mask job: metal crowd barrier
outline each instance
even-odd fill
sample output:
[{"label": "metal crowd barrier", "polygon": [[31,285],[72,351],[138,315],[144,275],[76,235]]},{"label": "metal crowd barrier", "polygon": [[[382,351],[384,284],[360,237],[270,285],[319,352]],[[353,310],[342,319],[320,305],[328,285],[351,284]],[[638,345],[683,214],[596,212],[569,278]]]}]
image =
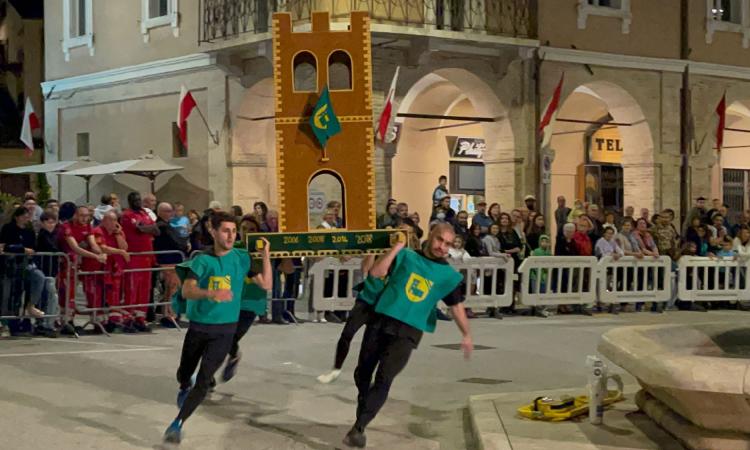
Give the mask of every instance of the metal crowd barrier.
[{"label": "metal crowd barrier", "polygon": [[44,317],[37,320],[49,320],[66,318],[70,316],[68,296],[69,290],[59,288],[58,283],[68,286],[75,280],[68,255],[60,252],[37,252],[30,255],[4,252],[0,252],[0,319],[33,319],[34,317],[25,314],[27,298],[33,286],[26,284],[31,282],[44,283],[39,294],[46,299],[45,305],[34,305],[46,313]]},{"label": "metal crowd barrier", "polygon": [[[124,304],[125,282],[129,273],[138,273],[147,272],[153,274],[175,269],[171,266],[156,264],[150,267],[144,268],[125,268],[119,276],[121,276],[120,288],[118,305],[106,305],[107,293],[107,285],[104,281],[104,276],[110,274],[108,270],[86,271],[76,270],[75,279],[83,285],[85,277],[96,277],[97,287],[97,294],[101,295],[100,307],[91,307],[85,292],[81,299],[76,295],[75,302],[77,313],[89,316],[89,320],[83,327],[93,325],[105,335],[109,335],[98,318],[109,314],[118,313],[132,309],[165,306],[171,305],[171,298],[162,299],[162,301],[158,301],[154,298],[152,302],[128,305]],[[165,251],[137,252],[129,252],[128,256],[153,256],[154,258],[158,255],[178,255],[183,262],[186,255],[180,250],[167,250]],[[177,330],[181,329],[174,317],[166,316],[173,324]],[[79,290],[75,290],[78,295]],[[152,284],[152,292],[154,287]]]},{"label": "metal crowd barrier", "polygon": [[596,257],[564,256],[532,256],[523,260],[518,270],[521,281],[519,297],[521,304],[528,306],[545,306],[593,304],[597,301],[595,288],[597,261]]},{"label": "metal crowd barrier", "polygon": [[724,301],[741,301],[750,300],[750,288],[747,283],[748,277],[748,260],[744,258],[716,258],[685,256],[678,261],[679,265],[678,298],[682,301],[694,302],[699,301],[703,302]]},{"label": "metal crowd barrier", "polygon": [[638,258],[631,256],[622,257],[616,260],[609,255],[600,259],[598,263],[598,300],[602,303],[668,302],[672,295],[672,280],[671,275],[672,259],[667,256]]},{"label": "metal crowd barrier", "polygon": [[338,258],[328,257],[314,263],[309,270],[309,275],[312,279],[312,308],[316,313],[322,311],[349,310],[353,308],[356,298],[353,289],[357,279],[361,278],[361,258],[354,258],[344,261]]},{"label": "metal crowd barrier", "polygon": [[479,257],[463,261],[451,261],[451,265],[464,276],[464,283],[462,287],[465,298],[464,305],[469,308],[508,307],[512,305],[514,292],[513,284],[516,277],[514,273],[514,262],[512,258]]}]

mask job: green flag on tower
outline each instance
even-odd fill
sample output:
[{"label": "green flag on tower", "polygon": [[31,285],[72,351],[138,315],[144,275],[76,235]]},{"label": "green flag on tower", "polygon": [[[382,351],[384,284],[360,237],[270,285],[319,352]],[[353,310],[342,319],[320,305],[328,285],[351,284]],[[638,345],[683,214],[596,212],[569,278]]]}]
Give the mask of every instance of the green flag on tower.
[{"label": "green flag on tower", "polygon": [[325,148],[328,140],[333,136],[337,134],[341,131],[341,126],[339,121],[335,114],[329,95],[328,87],[325,87],[313,111],[310,121],[311,126],[314,133],[323,148]]}]

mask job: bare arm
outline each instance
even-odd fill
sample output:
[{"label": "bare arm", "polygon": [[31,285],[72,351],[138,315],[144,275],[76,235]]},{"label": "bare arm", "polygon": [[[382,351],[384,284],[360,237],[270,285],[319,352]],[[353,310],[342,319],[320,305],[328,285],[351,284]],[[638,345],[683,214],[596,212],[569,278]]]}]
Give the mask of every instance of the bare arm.
[{"label": "bare arm", "polygon": [[375,262],[375,256],[373,255],[366,255],[363,259],[361,265],[361,269],[363,276],[367,276],[371,270]]},{"label": "bare arm", "polygon": [[405,244],[402,242],[398,242],[384,255],[377,259],[374,264],[370,270],[369,275],[378,278],[384,277],[388,274],[390,267],[398,253],[403,249]]},{"label": "bare arm", "polygon": [[270,258],[270,243],[265,238],[261,238],[264,244],[263,247],[263,254],[262,258],[263,264],[263,271],[253,277],[258,286],[267,291],[272,289],[273,285],[273,276]]},{"label": "bare arm", "polygon": [[69,246],[74,252],[76,254],[80,256],[95,259],[100,259],[100,256],[94,253],[84,249],[77,244],[76,240],[71,235],[65,238]]},{"label": "bare arm", "polygon": [[463,303],[459,303],[450,307],[454,320],[462,335],[462,340],[461,345],[465,356],[468,360],[473,350],[473,343],[467,316],[466,315]]},{"label": "bare arm", "polygon": [[218,302],[226,302],[232,300],[232,291],[228,289],[218,290],[208,290],[199,288],[197,280],[193,279],[188,279],[184,281],[182,288],[182,296],[188,300],[201,300],[206,299]]}]

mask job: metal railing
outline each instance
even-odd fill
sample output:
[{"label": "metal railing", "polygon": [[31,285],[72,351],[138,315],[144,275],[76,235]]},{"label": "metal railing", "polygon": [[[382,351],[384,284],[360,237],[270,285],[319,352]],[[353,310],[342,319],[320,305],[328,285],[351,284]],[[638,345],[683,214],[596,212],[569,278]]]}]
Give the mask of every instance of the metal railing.
[{"label": "metal railing", "polygon": [[290,12],[294,24],[309,22],[313,11],[330,11],[332,20],[347,19],[351,11],[368,11],[373,23],[377,23],[462,32],[525,38],[535,38],[536,0],[199,0],[199,43],[230,39],[246,33],[265,33],[271,29],[271,20],[274,12]]},{"label": "metal railing", "polygon": [[[26,314],[27,301],[45,312],[44,317],[37,319],[43,321],[63,318],[69,316],[68,288],[58,289],[58,282],[64,287],[74,282],[73,270],[68,270],[71,266],[69,256],[64,253],[38,252],[30,255],[0,252],[0,319],[29,319],[34,318]],[[31,292],[35,290],[43,300],[44,304],[36,303],[34,296]],[[33,286],[39,282],[43,285]]]}]

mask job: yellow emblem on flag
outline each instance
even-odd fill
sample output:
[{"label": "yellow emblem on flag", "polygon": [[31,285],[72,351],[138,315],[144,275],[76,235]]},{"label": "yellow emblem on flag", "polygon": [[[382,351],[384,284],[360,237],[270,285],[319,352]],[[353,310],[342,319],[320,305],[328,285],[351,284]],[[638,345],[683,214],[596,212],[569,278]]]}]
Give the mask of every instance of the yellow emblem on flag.
[{"label": "yellow emblem on flag", "polygon": [[405,291],[407,298],[412,302],[417,303],[423,301],[428,295],[433,283],[421,276],[412,272],[406,284]]},{"label": "yellow emblem on flag", "polygon": [[209,279],[208,290],[222,290],[231,289],[231,276],[211,276]]}]

